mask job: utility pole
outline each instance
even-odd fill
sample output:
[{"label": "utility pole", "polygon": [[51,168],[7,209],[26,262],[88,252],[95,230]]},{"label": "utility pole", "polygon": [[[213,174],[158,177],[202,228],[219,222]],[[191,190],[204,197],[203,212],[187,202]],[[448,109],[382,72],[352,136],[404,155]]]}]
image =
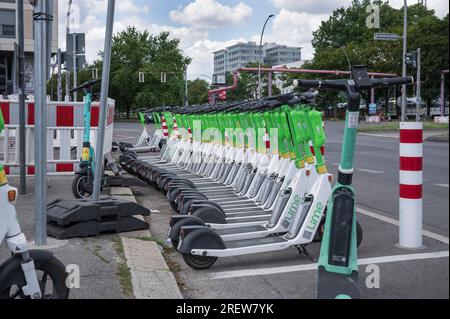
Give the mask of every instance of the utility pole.
[{"label": "utility pole", "polygon": [[[66,42],[66,67],[67,71],[65,75],[66,83],[65,87],[66,91],[65,95],[67,100],[70,100],[70,94],[69,96],[70,86],[70,73],[67,67],[67,61],[69,57],[68,47],[68,43]],[[68,0],[68,2],[66,14],[66,41],[70,41],[69,40],[70,28],[70,22],[71,10],[72,0]]]},{"label": "utility pole", "polygon": [[[403,37],[403,48],[402,69],[402,76],[405,77],[407,76],[406,53],[407,55],[407,0],[404,0],[404,16]],[[402,91],[401,120],[403,122],[407,121],[406,120],[407,92],[407,88],[405,83],[403,86],[402,84]]]},{"label": "utility pole", "polygon": [[[72,51],[73,57],[73,88],[76,88],[77,86],[77,43],[77,34],[75,33],[73,33],[73,53]],[[74,91],[73,101],[76,102],[77,102],[77,93],[78,92]]]},{"label": "utility pole", "polygon": [[421,119],[421,50],[419,47],[417,50],[417,76],[416,95],[416,120],[418,123]]},{"label": "utility pole", "polygon": [[189,106],[189,102],[188,97],[189,99],[188,92],[188,83],[187,70],[187,66],[185,69],[185,76],[184,74],[185,80],[185,107],[188,107]]},{"label": "utility pole", "polygon": [[61,66],[61,49],[58,49],[57,54],[57,66],[58,70],[57,71],[57,99],[58,101],[62,101],[62,85]]},{"label": "utility pole", "polygon": [[19,184],[19,194],[24,196],[27,192],[26,186],[26,138],[25,99],[24,63],[25,56],[24,49],[24,8],[23,1],[18,1],[18,65],[19,63],[18,72],[18,83],[19,91],[18,89],[19,99],[19,168],[20,179]]},{"label": "utility pole", "polygon": [[46,132],[46,92],[47,72],[46,68],[47,62],[47,43],[46,39],[47,35],[47,0],[37,0],[34,10],[34,23],[35,27],[34,48],[35,52],[34,61],[35,69],[34,73],[35,89],[35,145],[39,146],[35,148],[35,237],[35,242],[37,246],[47,245],[46,212],[46,192],[47,188],[46,173],[46,153],[47,149]]},{"label": "utility pole", "polygon": [[103,149],[104,147],[104,142],[105,128],[108,104],[108,94],[110,71],[110,66],[112,46],[113,26],[114,22],[115,4],[115,0],[108,0],[108,7],[106,25],[105,42],[104,47],[101,90],[99,117],[97,140],[96,145],[95,174],[94,179],[93,200],[98,202],[100,195],[101,187],[101,183],[103,175],[104,155]]}]

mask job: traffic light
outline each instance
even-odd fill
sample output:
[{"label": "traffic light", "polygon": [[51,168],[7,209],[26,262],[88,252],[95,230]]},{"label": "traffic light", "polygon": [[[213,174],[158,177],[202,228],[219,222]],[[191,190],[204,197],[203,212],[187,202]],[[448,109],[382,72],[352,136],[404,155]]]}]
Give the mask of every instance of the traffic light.
[{"label": "traffic light", "polygon": [[407,65],[411,65],[415,68],[417,68],[417,51],[413,51],[411,52],[406,54],[405,58],[406,62]]}]

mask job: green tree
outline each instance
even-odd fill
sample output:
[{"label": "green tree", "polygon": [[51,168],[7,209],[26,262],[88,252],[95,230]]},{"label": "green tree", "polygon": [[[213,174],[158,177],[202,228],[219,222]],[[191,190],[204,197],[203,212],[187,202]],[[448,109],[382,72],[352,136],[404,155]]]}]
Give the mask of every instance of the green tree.
[{"label": "green tree", "polygon": [[[227,100],[231,101],[251,99],[255,99],[258,95],[258,72],[240,72],[239,75],[238,86],[236,90],[232,91],[228,91],[227,96]],[[261,72],[261,81],[263,86],[262,93],[263,98],[268,96],[268,77],[267,73]],[[227,73],[227,85],[233,85],[233,77],[231,73]],[[258,62],[251,62],[246,65],[246,67],[251,68],[258,68]],[[274,86],[272,88],[272,94],[275,95],[280,94],[280,90]],[[261,68],[270,68],[270,65],[261,65]]]},{"label": "green tree", "polygon": [[208,102],[208,91],[210,87],[209,83],[206,81],[202,79],[194,79],[196,80],[188,81],[188,88],[189,104],[191,105],[200,104],[204,104]]},{"label": "green tree", "polygon": [[[167,31],[153,37],[148,31],[139,32],[135,27],[128,27],[127,29],[114,36],[112,46],[110,96],[115,99],[120,111],[125,111],[128,117],[133,108],[151,107],[153,106],[182,104],[184,95],[184,78],[185,70],[192,60],[184,56],[180,48],[178,39],[170,39],[170,35]],[[145,83],[139,83],[139,72],[145,72]],[[161,83],[161,72],[167,73],[167,82]]]},{"label": "green tree", "polygon": [[[304,68],[323,69],[333,69],[348,70],[347,59],[339,46],[345,47],[352,65],[361,64],[366,65],[370,71],[387,72],[401,74],[402,70],[402,41],[374,41],[373,36],[374,32],[390,32],[402,35],[403,29],[403,9],[392,8],[387,1],[372,1],[380,6],[380,30],[367,28],[365,24],[367,16],[366,7],[372,2],[368,0],[354,0],[350,7],[336,9],[327,21],[322,22],[318,30],[314,32],[312,44],[315,50],[314,59]],[[408,51],[422,48],[422,76],[423,84],[422,97],[429,101],[437,97],[439,89],[440,71],[448,68],[448,31],[448,15],[442,19],[438,18],[433,11],[419,3],[408,7]],[[324,102],[334,104],[339,100],[336,95],[326,94],[328,98]],[[409,68],[408,73],[415,76],[416,69]],[[408,94],[413,94],[414,87],[410,87]],[[317,75],[305,76],[305,78],[316,77]],[[384,96],[384,92],[380,91],[379,96]],[[320,76],[325,79],[331,76]]]}]

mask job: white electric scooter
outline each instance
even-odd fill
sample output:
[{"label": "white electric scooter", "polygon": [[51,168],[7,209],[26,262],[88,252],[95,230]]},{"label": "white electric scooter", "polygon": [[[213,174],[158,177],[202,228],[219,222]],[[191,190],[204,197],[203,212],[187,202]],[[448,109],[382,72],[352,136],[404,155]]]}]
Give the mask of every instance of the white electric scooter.
[{"label": "white electric scooter", "polygon": [[[0,299],[67,299],[69,294],[69,290],[66,285],[66,281],[67,275],[65,266],[50,252],[42,250],[29,250],[27,246],[27,240],[21,230],[16,212],[15,205],[18,193],[16,188],[9,186],[5,171],[2,165],[0,165],[0,243],[5,242],[12,254],[10,258],[0,264]],[[0,111],[0,133],[4,127],[3,118]]]}]

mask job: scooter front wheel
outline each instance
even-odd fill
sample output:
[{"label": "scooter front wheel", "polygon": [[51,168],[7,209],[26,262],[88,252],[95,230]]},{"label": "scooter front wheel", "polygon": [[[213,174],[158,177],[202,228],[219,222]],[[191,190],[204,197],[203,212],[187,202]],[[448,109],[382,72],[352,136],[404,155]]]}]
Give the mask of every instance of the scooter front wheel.
[{"label": "scooter front wheel", "polygon": [[216,257],[202,256],[187,254],[183,254],[183,258],[187,265],[196,270],[204,270],[210,268],[216,262],[218,258]]},{"label": "scooter front wheel", "polygon": [[[56,257],[52,257],[50,260],[36,268],[36,271],[42,294],[42,299],[68,299],[70,290],[67,288],[66,281],[68,275],[65,266]],[[24,279],[16,282],[3,291],[0,291],[0,299],[30,299],[30,297],[24,295],[22,288],[26,286]]]},{"label": "scooter front wheel", "polygon": [[92,185],[89,185],[88,178],[87,176],[83,175],[76,175],[72,183],[72,192],[75,198],[80,199],[87,198],[91,196],[92,194]]}]

